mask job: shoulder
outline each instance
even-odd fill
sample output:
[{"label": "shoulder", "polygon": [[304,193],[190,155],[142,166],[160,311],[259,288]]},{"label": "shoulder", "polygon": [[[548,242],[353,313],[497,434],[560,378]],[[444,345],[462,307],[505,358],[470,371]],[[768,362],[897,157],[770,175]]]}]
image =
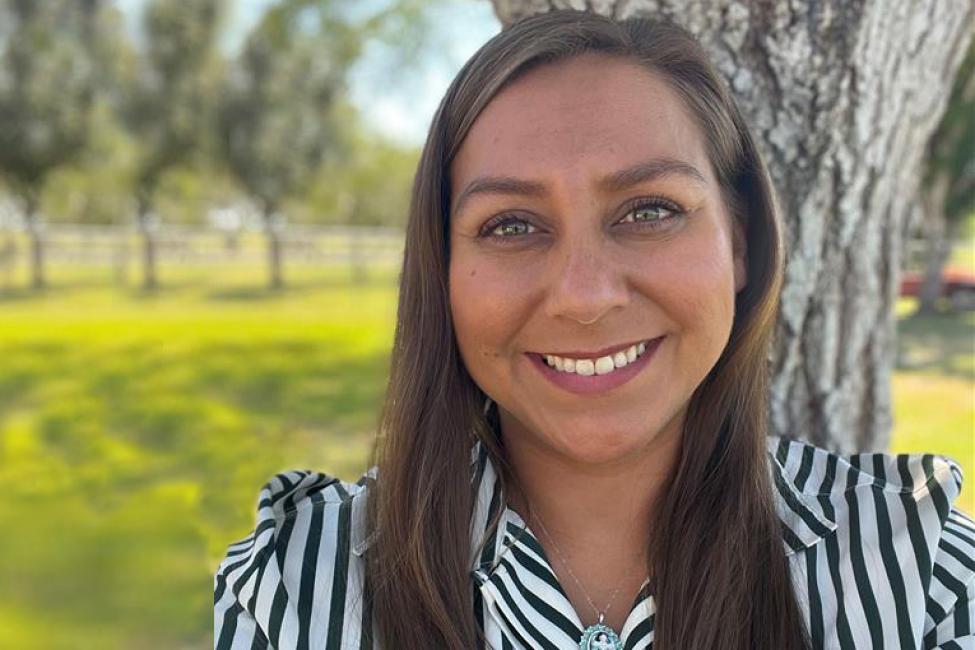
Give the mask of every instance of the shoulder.
[{"label": "shoulder", "polygon": [[848,453],[830,451],[793,438],[769,437],[767,447],[773,471],[781,485],[813,513],[829,524],[830,529],[825,536],[825,552],[819,559],[840,575],[847,573],[856,577],[856,589],[870,591],[879,605],[889,598],[890,610],[924,618],[923,647],[952,647],[949,642],[975,639],[971,625],[975,620],[975,522],[956,505],[964,478],[959,462],[950,457],[936,454]]},{"label": "shoulder", "polygon": [[847,453],[830,451],[793,438],[770,436],[767,441],[768,451],[785,476],[804,494],[818,496],[829,494],[843,494],[849,490],[878,491],[893,494],[910,494],[930,500],[943,511],[944,517],[960,493],[964,477],[959,463],[948,456],[932,454],[895,454],[879,452]]},{"label": "shoulder", "polygon": [[230,546],[214,577],[215,638],[232,648],[243,639],[254,642],[268,642],[274,647],[287,647],[314,629],[329,630],[329,638],[335,641],[358,633],[361,602],[362,553],[369,541],[366,537],[366,501],[377,472],[374,467],[353,484],[324,473],[305,470],[278,473],[265,484],[258,495],[255,527],[250,535]]}]

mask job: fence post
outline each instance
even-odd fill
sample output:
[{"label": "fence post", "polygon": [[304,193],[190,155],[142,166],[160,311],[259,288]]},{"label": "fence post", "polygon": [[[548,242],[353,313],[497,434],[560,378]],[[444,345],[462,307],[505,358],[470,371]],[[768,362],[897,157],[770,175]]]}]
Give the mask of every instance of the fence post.
[{"label": "fence post", "polygon": [[130,233],[127,227],[119,225],[116,230],[115,245],[113,248],[113,261],[115,280],[118,285],[125,286],[128,282],[128,275],[129,257]]},{"label": "fence post", "polygon": [[365,284],[368,278],[367,276],[366,261],[363,251],[363,243],[361,235],[361,229],[357,226],[352,226],[350,231],[349,242],[350,249],[349,256],[351,264],[352,280],[354,284]]}]

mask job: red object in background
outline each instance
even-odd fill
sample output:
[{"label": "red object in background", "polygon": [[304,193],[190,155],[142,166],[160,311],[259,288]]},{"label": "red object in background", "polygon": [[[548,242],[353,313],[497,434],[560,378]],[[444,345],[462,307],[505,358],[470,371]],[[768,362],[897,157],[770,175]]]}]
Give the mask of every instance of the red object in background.
[{"label": "red object in background", "polygon": [[[942,287],[941,296],[949,299],[954,307],[960,309],[975,309],[975,274],[966,269],[948,266],[942,270]],[[900,289],[900,297],[917,297],[924,280],[924,273],[907,271],[902,274]]]}]

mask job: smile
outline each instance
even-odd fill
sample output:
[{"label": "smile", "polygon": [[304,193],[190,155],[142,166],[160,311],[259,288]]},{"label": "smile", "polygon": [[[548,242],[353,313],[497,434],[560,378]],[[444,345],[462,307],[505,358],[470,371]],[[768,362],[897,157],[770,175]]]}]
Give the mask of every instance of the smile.
[{"label": "smile", "polygon": [[649,362],[655,351],[665,337],[661,336],[625,346],[604,350],[592,355],[581,353],[562,354],[558,355],[549,353],[527,353],[533,365],[550,381],[557,386],[573,393],[588,394],[608,391],[627,382],[638,374]]},{"label": "smile", "polygon": [[547,364],[561,372],[574,373],[584,376],[605,375],[636,361],[637,358],[646,351],[647,340],[607,355],[594,358],[575,358],[560,356],[552,354],[544,355]]}]

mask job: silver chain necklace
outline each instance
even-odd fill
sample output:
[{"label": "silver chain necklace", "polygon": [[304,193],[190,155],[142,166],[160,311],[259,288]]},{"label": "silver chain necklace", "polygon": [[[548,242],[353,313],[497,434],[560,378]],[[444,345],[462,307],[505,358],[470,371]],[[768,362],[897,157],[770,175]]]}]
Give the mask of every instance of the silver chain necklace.
[{"label": "silver chain necklace", "polygon": [[622,643],[617,634],[612,628],[603,623],[605,614],[609,609],[623,586],[619,585],[601,612],[595,605],[588,593],[574,573],[549,532],[540,518],[530,507],[533,518],[537,521],[545,535],[551,543],[560,561],[580,589],[597,616],[597,622],[587,627],[580,638],[579,644],[580,650],[622,650]]}]

